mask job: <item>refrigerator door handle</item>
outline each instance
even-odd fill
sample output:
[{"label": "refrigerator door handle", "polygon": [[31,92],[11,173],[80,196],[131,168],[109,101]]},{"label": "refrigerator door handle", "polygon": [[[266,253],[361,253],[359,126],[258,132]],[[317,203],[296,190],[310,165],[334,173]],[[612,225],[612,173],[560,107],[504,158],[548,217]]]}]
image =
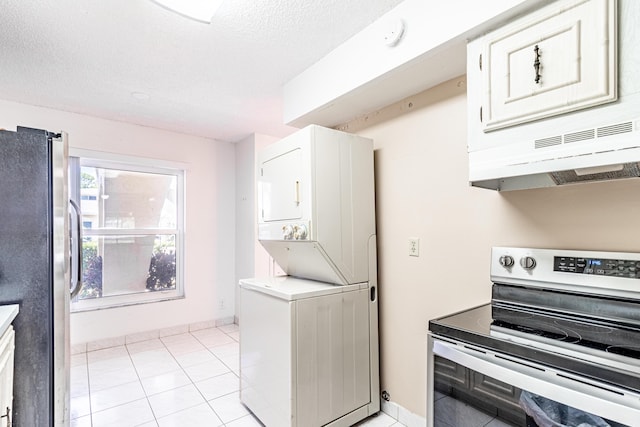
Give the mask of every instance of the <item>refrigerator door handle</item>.
[{"label": "refrigerator door handle", "polygon": [[72,221],[72,226],[70,227],[71,239],[71,300],[79,293],[82,288],[82,263],[83,259],[82,242],[82,232],[81,211],[76,201],[70,200],[70,205],[73,209],[75,213],[75,221]]}]

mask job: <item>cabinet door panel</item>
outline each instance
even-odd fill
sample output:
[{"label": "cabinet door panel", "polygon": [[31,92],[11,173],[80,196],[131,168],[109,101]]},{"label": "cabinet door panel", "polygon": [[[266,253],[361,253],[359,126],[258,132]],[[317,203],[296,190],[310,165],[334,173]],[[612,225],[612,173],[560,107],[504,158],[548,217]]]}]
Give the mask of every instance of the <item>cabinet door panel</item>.
[{"label": "cabinet door panel", "polygon": [[435,356],[434,362],[435,366],[434,372],[435,372],[434,380],[437,389],[442,389],[449,394],[451,388],[461,388],[465,389],[469,387],[468,370],[463,366],[439,356]]},{"label": "cabinet door panel", "polygon": [[[9,415],[12,419],[13,415],[12,411],[13,393],[14,361],[15,335],[13,327],[9,326],[0,339],[0,415]],[[9,420],[8,416],[0,419],[0,426],[6,426]]]},{"label": "cabinet door panel", "polygon": [[480,403],[491,402],[490,408],[497,408],[497,414],[502,418],[514,422],[518,425],[524,425],[524,414],[519,404],[521,390],[515,387],[491,377],[472,371],[470,377],[470,392]]},{"label": "cabinet door panel", "polygon": [[[574,22],[569,25],[558,29],[543,37],[530,38],[521,41],[517,40],[505,56],[509,63],[503,65],[496,61],[495,65],[506,66],[508,75],[507,82],[508,86],[503,103],[508,104],[531,98],[546,96],[559,98],[556,91],[552,96],[551,92],[570,85],[581,83],[580,56],[580,22]],[[495,84],[500,84],[500,77],[497,73],[491,77]],[[540,62],[537,73],[533,65],[536,59]],[[567,98],[576,97],[578,93],[566,93]],[[537,76],[539,83],[535,83]]]},{"label": "cabinet door panel", "polygon": [[482,69],[484,86],[483,117],[484,132],[600,104],[617,99],[616,32],[615,0],[572,0],[557,2],[486,36],[482,56]]},{"label": "cabinet door panel", "polygon": [[471,379],[471,388],[472,392],[490,397],[492,399],[497,399],[506,404],[519,408],[519,403],[520,390],[515,387],[491,377],[486,376],[477,372],[473,372]]}]

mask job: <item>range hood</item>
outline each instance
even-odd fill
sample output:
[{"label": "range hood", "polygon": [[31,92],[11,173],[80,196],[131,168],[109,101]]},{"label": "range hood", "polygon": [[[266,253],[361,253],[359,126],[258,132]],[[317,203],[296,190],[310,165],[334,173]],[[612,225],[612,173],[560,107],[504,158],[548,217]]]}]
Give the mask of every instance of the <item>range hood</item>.
[{"label": "range hood", "polygon": [[[553,14],[541,9],[467,44],[469,182],[473,186],[501,191],[517,190],[640,177],[640,80],[638,76],[640,33],[636,28],[640,15],[640,2],[629,0],[589,0],[584,2],[563,0],[547,6]],[[553,36],[564,33],[550,31],[558,26],[552,22],[562,11],[588,3],[611,6],[615,20],[603,28],[611,30],[603,36],[604,43],[600,45],[574,42],[588,26],[577,18],[575,24],[569,16],[567,27],[577,34],[553,46],[569,44],[572,55],[557,67],[563,71],[571,69],[556,87],[545,87],[526,78],[526,85],[517,86],[515,62],[509,62],[522,53],[525,65],[521,73],[538,72],[533,61],[539,44],[543,56],[536,56],[542,63],[542,81],[547,74],[547,83],[553,79],[550,46],[546,51],[541,29],[530,37],[526,32],[539,26]],[[594,87],[593,96],[607,92],[610,96],[597,104],[588,99],[592,92],[585,92],[584,105],[568,108],[569,101],[589,78]],[[600,53],[603,59],[595,70],[585,66],[587,53]],[[544,100],[557,88],[567,89],[562,98]],[[514,45],[499,44],[508,39],[515,39]],[[528,64],[529,56],[533,65]]]},{"label": "range hood", "polygon": [[[522,145],[514,144],[511,150],[507,147],[497,147],[470,153],[470,182],[472,186],[502,191],[559,186],[573,184],[640,177],[640,120],[635,120],[544,137],[536,139],[529,139],[526,149],[522,149]],[[518,153],[521,149],[524,153]]]}]

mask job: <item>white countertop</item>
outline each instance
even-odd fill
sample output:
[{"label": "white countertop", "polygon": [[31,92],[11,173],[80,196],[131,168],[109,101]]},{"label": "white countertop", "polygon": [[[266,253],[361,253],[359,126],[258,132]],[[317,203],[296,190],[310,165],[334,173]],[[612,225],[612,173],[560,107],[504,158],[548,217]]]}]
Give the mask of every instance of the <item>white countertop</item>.
[{"label": "white countertop", "polygon": [[10,325],[17,315],[19,311],[19,304],[11,304],[9,305],[0,305],[0,335],[4,333]]}]

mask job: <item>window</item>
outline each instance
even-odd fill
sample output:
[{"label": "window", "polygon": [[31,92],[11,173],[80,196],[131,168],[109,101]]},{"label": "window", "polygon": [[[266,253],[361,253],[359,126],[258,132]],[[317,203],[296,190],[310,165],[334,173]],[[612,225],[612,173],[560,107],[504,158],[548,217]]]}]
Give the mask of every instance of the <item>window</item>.
[{"label": "window", "polygon": [[79,311],[183,297],[182,273],[183,199],[184,173],[181,168],[157,166],[158,161],[137,158],[124,158],[82,151],[80,157],[72,157],[70,161],[70,193],[75,200],[79,200],[82,214],[83,284],[82,289],[72,302],[72,311]]}]

